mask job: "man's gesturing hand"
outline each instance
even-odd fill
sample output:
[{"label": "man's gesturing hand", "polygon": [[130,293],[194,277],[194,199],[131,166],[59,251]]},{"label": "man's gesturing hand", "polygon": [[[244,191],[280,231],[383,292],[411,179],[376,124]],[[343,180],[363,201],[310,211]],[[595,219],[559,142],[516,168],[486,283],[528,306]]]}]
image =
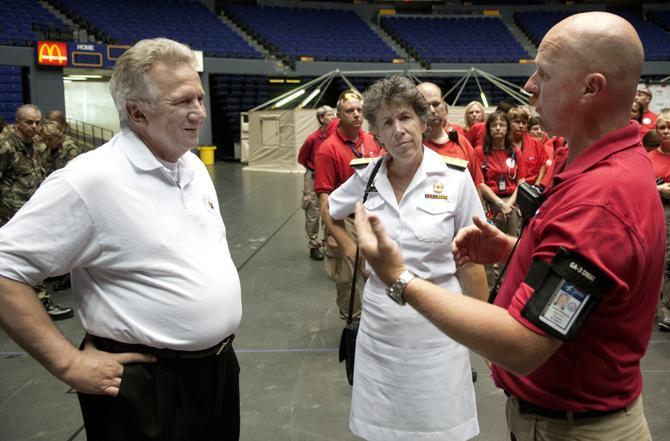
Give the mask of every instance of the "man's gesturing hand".
[{"label": "man's gesturing hand", "polygon": [[487,264],[495,263],[504,261],[512,250],[515,239],[506,235],[494,226],[489,224],[484,220],[475,216],[473,219],[474,225],[463,228],[459,231],[454,239],[452,246],[452,251],[456,262],[458,266],[468,263]]}]

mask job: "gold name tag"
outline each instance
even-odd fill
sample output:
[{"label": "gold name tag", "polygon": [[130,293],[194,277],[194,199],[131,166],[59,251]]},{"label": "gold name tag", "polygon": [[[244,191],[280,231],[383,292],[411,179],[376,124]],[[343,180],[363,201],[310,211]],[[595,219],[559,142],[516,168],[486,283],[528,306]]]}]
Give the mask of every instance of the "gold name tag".
[{"label": "gold name tag", "polygon": [[434,194],[425,194],[425,198],[430,199],[439,199],[446,200],[448,199],[448,195]]}]

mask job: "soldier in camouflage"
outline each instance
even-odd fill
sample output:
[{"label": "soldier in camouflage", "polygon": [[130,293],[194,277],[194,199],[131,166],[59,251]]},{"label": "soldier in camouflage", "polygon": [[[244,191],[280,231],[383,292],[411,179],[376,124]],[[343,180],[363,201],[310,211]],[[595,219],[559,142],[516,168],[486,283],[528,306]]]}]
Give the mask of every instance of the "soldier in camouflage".
[{"label": "soldier in camouflage", "polygon": [[43,166],[47,176],[54,171],[63,167],[71,160],[78,156],[81,152],[79,148],[72,138],[65,134],[62,127],[58,123],[51,121],[47,121],[42,128],[41,138],[47,148],[43,156]]},{"label": "soldier in camouflage", "polygon": [[[8,222],[20,208],[24,205],[37,189],[46,176],[42,161],[46,146],[37,140],[40,129],[41,112],[36,106],[28,104],[19,107],[16,112],[16,119],[15,130],[2,135],[0,139],[0,227]],[[73,308],[64,308],[52,302],[44,286],[40,285],[35,288],[49,315],[55,320],[68,318],[73,316]]]}]

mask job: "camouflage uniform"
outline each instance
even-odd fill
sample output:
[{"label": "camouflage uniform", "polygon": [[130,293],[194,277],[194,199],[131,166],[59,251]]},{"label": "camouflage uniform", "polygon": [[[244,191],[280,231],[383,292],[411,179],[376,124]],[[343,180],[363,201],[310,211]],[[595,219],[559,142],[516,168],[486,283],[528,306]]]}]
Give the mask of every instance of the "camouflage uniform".
[{"label": "camouflage uniform", "polygon": [[[28,152],[25,145],[16,134],[13,129],[0,137],[0,226],[5,225],[29,199],[37,189],[46,176],[42,163],[44,152],[46,148],[44,144],[36,142],[32,144],[32,153]],[[36,291],[39,298],[43,301],[49,297],[44,285],[41,284],[33,287]]]},{"label": "camouflage uniform", "polygon": [[4,225],[28,200],[37,189],[46,176],[42,163],[44,153],[46,146],[41,143],[33,143],[31,153],[28,152],[25,145],[14,132],[0,137],[0,226]]},{"label": "camouflage uniform", "polygon": [[65,134],[65,139],[60,147],[56,149],[47,148],[43,157],[43,166],[47,176],[54,171],[64,167],[69,161],[73,159],[82,152],[71,136]]}]

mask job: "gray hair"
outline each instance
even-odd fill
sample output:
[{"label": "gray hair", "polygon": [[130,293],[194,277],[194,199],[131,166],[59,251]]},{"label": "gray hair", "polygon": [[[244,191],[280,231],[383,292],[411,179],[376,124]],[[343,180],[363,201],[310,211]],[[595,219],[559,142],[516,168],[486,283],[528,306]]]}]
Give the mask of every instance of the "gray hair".
[{"label": "gray hair", "polygon": [[129,120],[125,107],[127,100],[134,100],[148,110],[153,110],[160,93],[150,79],[149,72],[153,65],[160,62],[171,65],[186,63],[196,68],[197,61],[193,52],[188,46],[165,38],[143,39],[123,53],[117,61],[110,83],[110,92],[117,110],[121,127],[129,127]]},{"label": "gray hair", "polygon": [[330,113],[334,113],[335,111],[333,108],[327,105],[322,105],[324,106],[319,107],[316,112],[316,117],[320,124],[321,123],[321,119],[325,114]]},{"label": "gray hair", "polygon": [[375,82],[364,94],[363,107],[363,115],[373,129],[377,129],[377,113],[382,105],[397,104],[402,103],[410,105],[422,122],[427,122],[430,116],[430,106],[411,80],[403,76],[396,75]]},{"label": "gray hair", "polygon": [[15,119],[16,121],[23,120],[23,115],[28,109],[33,110],[41,114],[41,111],[38,106],[31,104],[25,104],[18,107],[15,112]]}]

